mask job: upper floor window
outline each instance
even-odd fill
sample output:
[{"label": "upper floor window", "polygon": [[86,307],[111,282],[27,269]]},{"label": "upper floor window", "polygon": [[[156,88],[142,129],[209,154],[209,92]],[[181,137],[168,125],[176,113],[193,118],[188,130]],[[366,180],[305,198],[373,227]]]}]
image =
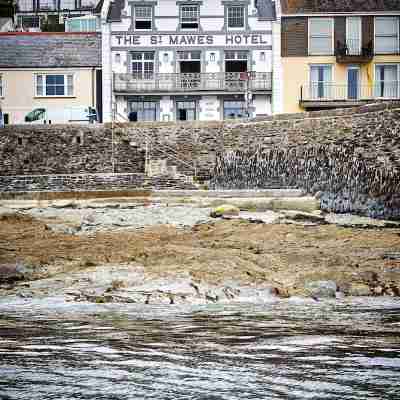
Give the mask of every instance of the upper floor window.
[{"label": "upper floor window", "polygon": [[0,98],[3,97],[4,97],[3,82],[2,75],[0,75]]},{"label": "upper floor window", "polygon": [[244,28],[245,22],[245,11],[243,6],[229,6],[227,9],[227,24],[228,28]]},{"label": "upper floor window", "polygon": [[153,10],[152,6],[139,6],[139,5],[134,7],[134,24],[135,30],[152,30]]},{"label": "upper floor window", "polygon": [[333,55],[333,18],[309,18],[309,55]]},{"label": "upper floor window", "polygon": [[132,73],[136,79],[153,79],[154,75],[154,52],[131,52],[132,68]]},{"label": "upper floor window", "polygon": [[376,17],[375,22],[375,53],[380,54],[390,54],[397,53],[399,49],[399,19],[396,17]]},{"label": "upper floor window", "polygon": [[181,29],[198,29],[199,27],[199,6],[197,5],[183,5],[181,6],[180,15],[180,21]]},{"label": "upper floor window", "polygon": [[34,7],[33,0],[18,0],[17,6],[17,10],[20,12],[27,11],[34,11]]},{"label": "upper floor window", "polygon": [[79,8],[84,9],[89,8],[87,9],[95,8],[97,4],[97,1],[95,0],[80,0]]},{"label": "upper floor window", "polygon": [[37,74],[36,77],[36,96],[73,96],[73,75],[71,74],[66,75],[60,74]]}]

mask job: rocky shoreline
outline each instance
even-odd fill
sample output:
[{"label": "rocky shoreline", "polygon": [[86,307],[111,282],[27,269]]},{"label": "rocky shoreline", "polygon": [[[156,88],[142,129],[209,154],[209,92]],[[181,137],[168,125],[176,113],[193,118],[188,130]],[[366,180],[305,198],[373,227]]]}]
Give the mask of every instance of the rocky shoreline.
[{"label": "rocky shoreline", "polygon": [[239,207],[229,204],[213,208],[216,200],[195,202],[187,199],[174,199],[162,200],[147,199],[80,202],[68,201],[57,201],[45,206],[26,202],[3,203],[0,209],[0,295],[27,299],[60,296],[70,302],[161,304],[198,304],[232,302],[265,302],[283,298],[295,299],[300,297],[315,301],[353,296],[400,296],[400,226],[397,222],[375,220],[347,215],[324,214],[316,210],[269,210],[262,207],[244,207],[242,198]]}]

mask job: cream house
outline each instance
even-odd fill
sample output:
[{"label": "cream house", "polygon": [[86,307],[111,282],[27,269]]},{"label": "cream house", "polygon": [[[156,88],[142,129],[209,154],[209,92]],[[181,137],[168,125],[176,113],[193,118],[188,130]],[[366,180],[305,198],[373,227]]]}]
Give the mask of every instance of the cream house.
[{"label": "cream house", "polygon": [[24,123],[26,115],[34,109],[42,108],[55,111],[76,107],[91,107],[96,109],[101,117],[102,104],[101,93],[101,36],[95,33],[29,33],[13,32],[11,33],[0,33],[0,98],[5,124],[15,124]]}]

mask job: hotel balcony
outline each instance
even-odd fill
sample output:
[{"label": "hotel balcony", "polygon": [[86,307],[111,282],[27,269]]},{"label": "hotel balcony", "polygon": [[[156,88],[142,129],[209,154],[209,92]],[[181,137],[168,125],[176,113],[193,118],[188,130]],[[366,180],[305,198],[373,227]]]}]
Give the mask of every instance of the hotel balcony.
[{"label": "hotel balcony", "polygon": [[396,100],[400,99],[400,81],[381,81],[370,85],[341,85],[333,83],[322,82],[318,82],[301,86],[300,97],[300,106],[305,109],[343,108],[357,106],[377,100]]},{"label": "hotel balcony", "polygon": [[214,94],[219,94],[228,92],[233,94],[237,93],[242,95],[245,91],[258,92],[260,93],[272,91],[272,72],[263,73],[250,72],[248,73],[193,73],[171,74],[152,73],[144,74],[132,74],[114,73],[114,92],[127,95],[148,93],[155,94],[179,94],[183,93],[188,94],[197,94],[201,93]]},{"label": "hotel balcony", "polygon": [[336,59],[338,63],[349,64],[356,64],[367,63],[371,61],[373,57],[373,46],[371,41],[367,46],[362,46],[361,40],[357,39],[346,39],[346,42],[344,43],[340,41],[337,42],[335,51]]}]

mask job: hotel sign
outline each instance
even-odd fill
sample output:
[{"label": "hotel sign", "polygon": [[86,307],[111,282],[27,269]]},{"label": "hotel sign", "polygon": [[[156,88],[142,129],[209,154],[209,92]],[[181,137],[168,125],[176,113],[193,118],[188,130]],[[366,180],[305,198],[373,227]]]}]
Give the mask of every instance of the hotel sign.
[{"label": "hotel sign", "polygon": [[268,34],[241,34],[203,35],[180,34],[158,35],[147,35],[125,34],[113,34],[112,39],[112,47],[118,47],[192,47],[227,46],[254,46],[271,45],[271,36]]}]

